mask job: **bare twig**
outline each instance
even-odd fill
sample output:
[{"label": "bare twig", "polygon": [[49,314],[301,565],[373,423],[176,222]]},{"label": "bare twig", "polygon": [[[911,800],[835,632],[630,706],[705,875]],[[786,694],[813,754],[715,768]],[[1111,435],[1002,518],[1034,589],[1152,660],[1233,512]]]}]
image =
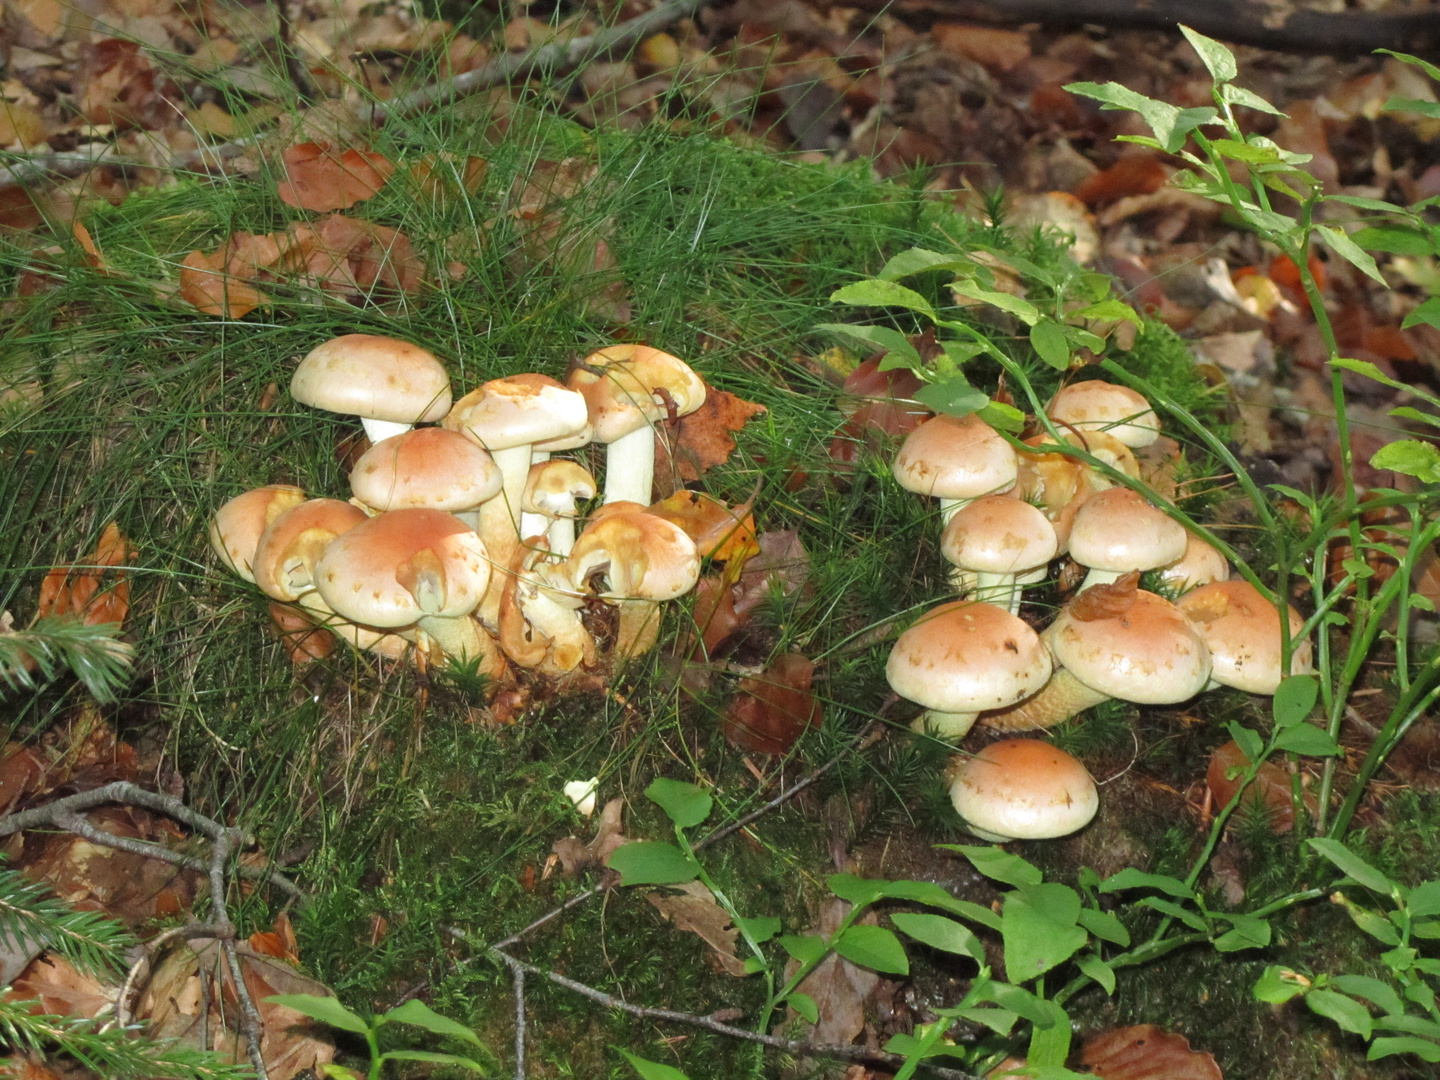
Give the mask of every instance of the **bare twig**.
[{"label": "bare twig", "polygon": [[212,841],[210,872],[212,920],[221,932],[217,936],[234,984],[241,1014],[240,1027],[246,1038],[248,1056],[259,1080],[270,1080],[262,1051],[263,1024],[244,978],[234,941],[235,927],[229,916],[226,895],[225,868],[236,846],[244,842],[245,836],[241,830],[222,827]]},{"label": "bare twig", "polygon": [[0,187],[25,186],[51,175],[71,177],[80,175],[100,165],[118,162],[119,148],[112,144],[97,145],[93,150],[45,153],[21,157],[8,167],[0,168]]},{"label": "bare twig", "polygon": [[526,972],[522,966],[511,966],[515,1007],[516,1028],[515,1033],[515,1080],[526,1080],[525,1047],[526,1024],[525,985]]}]

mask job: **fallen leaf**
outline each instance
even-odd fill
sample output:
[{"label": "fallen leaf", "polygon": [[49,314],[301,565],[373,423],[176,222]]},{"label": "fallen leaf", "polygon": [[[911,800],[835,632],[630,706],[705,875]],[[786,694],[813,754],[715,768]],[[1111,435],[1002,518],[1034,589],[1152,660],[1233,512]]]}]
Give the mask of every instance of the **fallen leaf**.
[{"label": "fallen leaf", "polygon": [[624,800],[617,798],[608,802],[601,811],[596,834],[587,844],[574,837],[567,837],[557,841],[552,846],[552,851],[560,860],[562,872],[566,877],[574,877],[582,871],[592,867],[605,865],[613,851],[631,841],[621,834],[621,816]]},{"label": "fallen leaf", "polygon": [[1180,1034],[1166,1032],[1154,1025],[1146,1024],[1113,1029],[1088,1037],[1081,1046],[1081,1063],[1102,1080],[1223,1080],[1223,1075],[1212,1054],[1191,1049],[1187,1039]]},{"label": "fallen leaf", "polygon": [[18,743],[8,743],[5,748],[4,756],[0,760],[0,815],[8,813],[23,796],[40,790],[44,784],[47,770],[45,765],[32,749]]},{"label": "fallen leaf", "polygon": [[940,49],[971,60],[991,70],[1002,72],[1012,71],[1030,58],[1031,52],[1028,33],[969,24],[937,23],[931,29],[932,38]]},{"label": "fallen leaf", "polygon": [[115,523],[111,522],[104,529],[92,555],[76,564],[62,564],[52,567],[42,580],[37,607],[37,618],[58,615],[74,616],[88,626],[106,623],[122,624],[129,610],[129,574],[122,567],[133,561],[135,553]]},{"label": "fallen leaf", "polygon": [[[703,577],[695,587],[692,610],[693,632],[698,638],[689,651],[692,660],[701,661],[710,659],[729,636],[746,621],[735,612],[733,587],[726,575],[716,574]],[[679,653],[684,654],[686,650],[683,646]]]},{"label": "fallen leaf", "polygon": [[772,754],[785,754],[808,728],[820,726],[823,720],[823,710],[811,691],[814,663],[800,654],[786,653],[776,658],[761,675],[741,680],[737,693],[726,708],[722,721],[724,736],[731,744],[747,750]]},{"label": "fallen leaf", "polygon": [[1136,598],[1140,576],[1139,572],[1131,572],[1111,583],[1093,585],[1080,593],[1069,605],[1070,614],[1075,620],[1083,622],[1122,618],[1130,609]]},{"label": "fallen leaf", "polygon": [[[866,1007],[881,986],[881,978],[874,972],[856,965],[832,952],[798,985],[797,990],[813,999],[818,1009],[819,1021],[809,1033],[809,1038],[818,1043],[849,1045],[865,1030]],[[828,939],[838,930],[841,922],[851,910],[851,904],[834,896],[822,901],[818,926],[812,931]],[[855,925],[878,925],[878,917],[872,912],[866,912]],[[798,969],[797,961],[792,960],[787,963],[784,975],[787,981]]]},{"label": "fallen leaf", "polygon": [[703,492],[680,489],[667,498],[649,507],[647,513],[667,520],[679,527],[694,541],[699,555],[733,565],[759,552],[750,502],[731,508],[723,501]]},{"label": "fallen leaf", "polygon": [[280,639],[292,663],[296,666],[302,666],[329,656],[335,648],[335,637],[328,629],[312,622],[303,609],[293,605],[271,600],[268,610],[272,632]]},{"label": "fallen leaf", "polygon": [[110,272],[110,267],[99,251],[89,231],[78,219],[72,222],[72,232],[75,238],[80,245],[88,263],[95,269],[104,272]]},{"label": "fallen leaf", "polygon": [[645,897],[660,913],[680,930],[696,934],[711,947],[710,957],[720,970],[738,978],[746,975],[745,962],[737,956],[735,950],[739,935],[739,930],[732,925],[730,916],[716,901],[709,888],[697,880],[673,887],[679,892],[671,893],[651,892]]},{"label": "fallen leaf", "polygon": [[731,434],[740,431],[753,416],[766,411],[765,406],[744,400],[726,391],[707,386],[706,400],[697,411],[678,419],[673,439],[667,438],[663,429],[656,429],[656,472],[672,474],[681,483],[696,481],[710,469],[727,461],[737,445]]},{"label": "fallen leaf", "polygon": [[[1273,833],[1284,835],[1294,828],[1294,808],[1290,776],[1284,769],[1268,760],[1261,766],[1255,779],[1246,789],[1241,801],[1241,809],[1265,814]],[[1229,778],[1231,769],[1243,769],[1249,762],[1236,743],[1231,740],[1218,748],[1212,754],[1205,778],[1213,808],[1217,811],[1227,805],[1240,786],[1240,777]],[[1314,797],[1307,793],[1305,800],[1314,813]]]},{"label": "fallen leaf", "polygon": [[278,183],[278,193],[283,203],[300,209],[322,212],[346,209],[358,202],[372,197],[382,189],[396,166],[378,152],[353,147],[340,151],[325,142],[307,142],[288,148],[283,155],[287,179]]},{"label": "fallen leaf", "polygon": [[1088,178],[1073,190],[1073,195],[1092,208],[1100,204],[1107,204],[1128,196],[1147,195],[1157,192],[1167,183],[1170,171],[1157,156],[1147,153],[1131,153],[1121,157],[1114,165]]},{"label": "fallen leaf", "polygon": [[118,988],[104,985],[90,975],[79,971],[61,956],[45,953],[35,959],[13,984],[8,995],[11,1000],[34,1000],[39,1002],[39,1011],[55,1015],[90,1019],[115,1004]]},{"label": "fallen leaf", "polygon": [[270,298],[247,282],[228,273],[229,244],[208,255],[198,250],[190,252],[183,260],[179,274],[179,296],[202,313],[232,319],[240,319],[255,309],[270,303]]},{"label": "fallen leaf", "polygon": [[777,530],[759,534],[757,541],[759,552],[748,560],[735,585],[733,604],[736,614],[743,616],[772,596],[788,596],[805,586],[810,575],[810,560],[796,530]]},{"label": "fallen leaf", "polygon": [[84,62],[79,65],[80,76],[77,107],[85,120],[94,125],[112,125],[118,128],[137,127],[153,130],[161,129],[183,111],[183,96],[177,86],[152,66],[138,42],[108,37],[86,46]]}]

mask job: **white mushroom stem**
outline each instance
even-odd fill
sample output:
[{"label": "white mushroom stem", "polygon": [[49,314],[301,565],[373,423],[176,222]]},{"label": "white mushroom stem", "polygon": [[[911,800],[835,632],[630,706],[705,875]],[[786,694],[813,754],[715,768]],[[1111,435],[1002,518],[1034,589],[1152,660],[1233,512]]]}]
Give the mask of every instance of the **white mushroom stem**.
[{"label": "white mushroom stem", "polygon": [[376,444],[387,438],[407,432],[413,428],[412,424],[401,423],[362,417],[361,423],[371,443]]},{"label": "white mushroom stem", "polygon": [[1021,591],[1014,573],[976,572],[973,599],[994,604],[1007,610],[1012,614],[1017,614],[1020,604]]},{"label": "white mushroom stem", "polygon": [[1110,699],[1109,696],[1087,686],[1066,669],[1057,667],[1045,685],[1035,694],[1010,708],[984,713],[982,722],[988,728],[1007,732],[1049,728],[1057,725],[1086,709]]},{"label": "white mushroom stem", "polygon": [[[547,532],[547,518],[543,515],[522,511],[520,519],[519,532],[520,539],[527,539]],[[531,448],[530,465],[542,464],[550,460],[551,452]],[[557,551],[554,545],[552,535],[550,547],[551,552]],[[570,536],[570,543],[573,548],[573,527]],[[568,554],[570,549],[568,546],[561,554]]]},{"label": "white mushroom stem", "polygon": [[648,424],[608,444],[607,452],[603,504],[620,501],[630,501],[649,506],[653,488],[654,466],[654,432]]},{"label": "white mushroom stem", "polygon": [[487,652],[487,644],[476,621],[468,616],[454,617],[427,616],[420,617],[417,624],[440,648],[449,657],[461,661],[484,657]]},{"label": "white mushroom stem", "polygon": [[960,509],[969,504],[974,499],[958,499],[940,498],[941,523],[942,529]]},{"label": "white mushroom stem", "polygon": [[1130,571],[1113,571],[1090,568],[1080,587],[1079,593],[1095,585],[1114,583]]},{"label": "white mushroom stem", "polygon": [[501,492],[480,506],[478,513],[477,530],[490,558],[493,572],[487,593],[476,615],[492,632],[497,629],[501,598],[511,559],[520,539],[519,528],[522,498],[530,464],[531,449],[528,443],[520,446],[489,451],[502,476],[503,484]]},{"label": "white mushroom stem", "polygon": [[928,710],[911,722],[911,729],[917,733],[945,739],[949,741],[957,741],[963,738],[973,726],[979,714],[966,712],[956,713]]}]

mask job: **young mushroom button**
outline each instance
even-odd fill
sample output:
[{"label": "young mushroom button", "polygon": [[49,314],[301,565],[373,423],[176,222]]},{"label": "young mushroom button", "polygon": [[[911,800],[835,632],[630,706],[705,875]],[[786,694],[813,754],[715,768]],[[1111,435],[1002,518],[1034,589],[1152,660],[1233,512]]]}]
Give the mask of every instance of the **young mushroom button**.
[{"label": "young mushroom button", "polygon": [[911,725],[915,730],[957,740],[966,734],[981,711],[1007,708],[1038,691],[1051,673],[1051,657],[1033,630],[1020,619],[994,604],[955,600],[930,611],[899,637],[887,661],[886,675],[895,693],[928,709]]},{"label": "young mushroom button", "polygon": [[975,835],[999,844],[1014,839],[1040,839],[1064,836],[1079,830],[1092,820],[1098,808],[1098,795],[1095,783],[1081,763],[1066,752],[1044,741],[1029,739],[1011,739],[990,744],[970,758],[956,758],[947,774],[953,806]]},{"label": "young mushroom button", "polygon": [[257,546],[264,531],[280,514],[304,501],[305,495],[300,488],[288,485],[272,485],[248,491],[228,501],[219,508],[210,524],[208,534],[211,547],[226,566],[247,581],[254,583],[253,563]]},{"label": "young mushroom button", "polygon": [[941,552],[960,572],[974,575],[974,599],[989,601],[1015,613],[1020,603],[1019,575],[1027,575],[1038,569],[1042,570],[1057,553],[1056,531],[1042,511],[1026,502],[1003,495],[981,497],[959,509],[944,529],[941,539]]},{"label": "young mushroom button", "polygon": [[906,438],[893,464],[893,474],[902,487],[919,494],[938,497],[941,502],[942,521],[947,522],[960,507],[981,496],[1009,491],[1016,483],[1018,469],[1016,452],[994,429],[972,414],[961,418],[941,414],[922,424]]},{"label": "young mushroom button", "polygon": [[430,353],[419,346],[392,338],[354,333],[326,341],[303,358],[292,377],[291,392],[296,401],[320,409],[359,417],[372,443],[410,429],[415,423],[439,421],[451,406],[450,380],[442,364]]},{"label": "young mushroom button", "polygon": [[522,497],[523,522],[526,518],[534,520],[534,532],[523,530],[525,540],[542,531],[546,534],[549,550],[559,557],[567,557],[573,548],[575,533],[574,524],[579,512],[576,503],[594,498],[597,490],[596,481],[589,471],[574,461],[554,459],[532,464]]}]

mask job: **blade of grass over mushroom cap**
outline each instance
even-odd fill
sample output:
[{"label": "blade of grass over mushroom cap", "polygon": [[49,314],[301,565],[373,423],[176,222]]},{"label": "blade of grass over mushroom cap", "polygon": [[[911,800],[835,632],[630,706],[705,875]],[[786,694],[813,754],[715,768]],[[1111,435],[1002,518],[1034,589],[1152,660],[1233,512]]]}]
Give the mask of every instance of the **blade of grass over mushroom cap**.
[{"label": "blade of grass over mushroom cap", "polygon": [[1069,537],[1069,552],[1074,560],[1089,569],[1082,588],[1109,583],[1130,572],[1158,569],[1184,556],[1189,535],[1182,525],[1150,504],[1131,488],[1113,487],[1089,497],[1076,514]]},{"label": "blade of grass over mushroom cap", "polygon": [[368,334],[347,334],[322,343],[303,358],[291,378],[291,393],[297,402],[318,408],[359,417],[372,443],[410,429],[414,424],[439,420],[450,409],[451,393],[448,373],[431,352],[409,342]]},{"label": "blade of grass over mushroom cap", "polygon": [[1102,431],[1131,448],[1141,448],[1153,444],[1160,435],[1160,422],[1149,402],[1139,393],[1125,386],[1096,380],[1086,380],[1063,386],[1046,406],[1045,412],[1055,421],[1078,431]]},{"label": "blade of grass over mushroom cap", "polygon": [[940,414],[924,422],[905,439],[894,461],[893,472],[900,485],[909,491],[940,498],[942,521],[947,522],[960,507],[981,496],[1009,491],[1015,484],[1018,472],[1016,452],[1004,438],[975,414],[959,417]]}]

